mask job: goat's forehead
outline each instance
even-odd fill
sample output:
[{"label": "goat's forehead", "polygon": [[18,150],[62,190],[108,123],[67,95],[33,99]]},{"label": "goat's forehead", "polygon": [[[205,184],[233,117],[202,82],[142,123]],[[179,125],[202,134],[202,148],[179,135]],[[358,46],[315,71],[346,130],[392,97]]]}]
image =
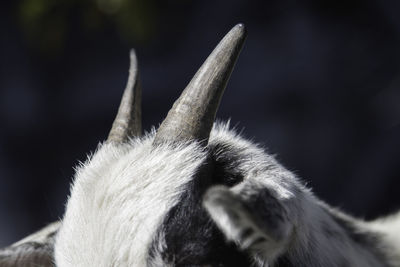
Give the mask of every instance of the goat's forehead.
[{"label": "goat's forehead", "polygon": [[[145,142],[131,149],[117,148],[107,144],[94,155],[92,160],[77,173],[64,219],[62,228],[57,238],[56,251],[57,262],[73,261],[78,266],[87,260],[88,265],[93,265],[93,258],[100,254],[104,256],[107,263],[120,261],[122,257],[138,266],[144,266],[148,248],[156,232],[170,208],[177,204],[184,189],[205,159],[205,155],[201,148],[194,144],[188,144],[180,146],[163,146],[153,147]],[[105,265],[104,260],[99,266]],[[75,252],[80,251],[79,255]]]}]

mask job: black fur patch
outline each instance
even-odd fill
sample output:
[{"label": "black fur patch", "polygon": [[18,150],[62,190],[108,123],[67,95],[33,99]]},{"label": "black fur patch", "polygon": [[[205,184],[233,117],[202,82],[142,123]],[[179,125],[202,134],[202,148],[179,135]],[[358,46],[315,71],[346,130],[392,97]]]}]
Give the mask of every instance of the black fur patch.
[{"label": "black fur patch", "polygon": [[213,146],[209,146],[210,156],[213,163],[213,183],[225,185],[231,187],[243,181],[243,175],[239,171],[237,167],[239,163],[245,159],[240,157],[240,151],[236,151],[237,149],[228,144],[219,143]]},{"label": "black fur patch", "polygon": [[[285,256],[281,256],[281,258],[280,256],[274,264],[274,267],[303,267],[292,263],[289,258]],[[305,265],[304,267],[306,267]]]},{"label": "black fur patch", "polygon": [[[156,255],[161,256],[165,265],[170,264],[177,267],[214,266],[212,267],[235,266],[252,266],[251,261],[248,255],[244,252],[239,250],[235,244],[227,242],[224,236],[218,229],[202,206],[202,198],[206,190],[210,187],[217,184],[223,184],[228,186],[232,186],[243,180],[242,175],[236,172],[232,163],[240,159],[233,157],[234,153],[228,153],[227,148],[215,147],[210,150],[210,156],[208,161],[198,172],[194,180],[189,183],[178,205],[172,208],[164,220],[163,225],[159,230],[158,235],[154,240],[149,252],[149,264]],[[163,235],[165,238],[165,249],[159,250],[158,246],[159,240]],[[221,157],[221,152],[225,155]]]}]

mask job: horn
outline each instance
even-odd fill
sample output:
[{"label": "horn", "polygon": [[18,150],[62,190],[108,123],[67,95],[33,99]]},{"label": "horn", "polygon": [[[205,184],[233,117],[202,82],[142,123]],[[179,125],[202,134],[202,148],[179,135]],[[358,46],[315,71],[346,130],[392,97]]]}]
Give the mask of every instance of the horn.
[{"label": "horn", "polygon": [[130,137],[137,136],[141,136],[142,131],[141,112],[141,88],[138,76],[137,58],[134,50],[132,49],[130,52],[130,62],[129,75],[127,85],[124,91],[117,115],[114,121],[110,132],[107,139],[107,142],[113,142],[120,143],[126,141]]},{"label": "horn", "polygon": [[216,113],[223,93],[229,78],[242,47],[246,36],[246,31],[243,24],[238,24],[227,33],[203,64],[177,100],[160,126],[157,131],[153,144],[154,145],[170,141],[174,142],[179,141],[197,140],[206,145],[214,122]]}]

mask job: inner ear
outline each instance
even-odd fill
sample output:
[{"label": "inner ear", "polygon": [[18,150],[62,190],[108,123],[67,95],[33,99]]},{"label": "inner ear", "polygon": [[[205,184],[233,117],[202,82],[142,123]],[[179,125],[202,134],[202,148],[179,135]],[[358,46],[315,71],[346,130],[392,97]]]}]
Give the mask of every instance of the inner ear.
[{"label": "inner ear", "polygon": [[[289,240],[289,236],[291,232],[292,226],[286,215],[283,206],[271,197],[255,198],[256,202],[252,199],[248,199],[224,186],[215,186],[208,189],[203,199],[203,205],[212,219],[228,240],[236,243],[240,248],[257,254],[262,252],[268,259],[273,260],[284,251]],[[262,194],[262,189],[261,192],[254,192],[254,194]]]},{"label": "inner ear", "polygon": [[243,249],[250,249],[256,247],[258,243],[265,242],[268,237],[259,226],[256,219],[254,218],[256,215],[251,214],[245,203],[225,186],[215,186],[208,190],[204,197],[203,204],[213,220],[220,229],[225,235],[228,240],[236,243]]}]

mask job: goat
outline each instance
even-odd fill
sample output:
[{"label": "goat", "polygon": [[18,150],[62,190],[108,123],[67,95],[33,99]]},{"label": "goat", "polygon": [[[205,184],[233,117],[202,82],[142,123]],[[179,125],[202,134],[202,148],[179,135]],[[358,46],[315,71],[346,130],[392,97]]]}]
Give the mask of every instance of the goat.
[{"label": "goat", "polygon": [[292,172],[288,171],[258,145],[244,139],[229,127],[229,123],[214,123],[217,110],[226,85],[246,37],[245,27],[238,23],[221,41],[198,71],[175,103],[158,129],[142,135],[141,116],[141,89],[138,75],[136,55],[132,49],[129,78],[117,115],[107,139],[86,162],[78,167],[72,185],[64,217],[34,234],[0,251],[0,266],[147,266],[151,267],[172,266],[182,267],[187,266],[258,266],[359,267],[400,266],[400,214],[369,222],[354,218],[326,204],[315,196]]}]

